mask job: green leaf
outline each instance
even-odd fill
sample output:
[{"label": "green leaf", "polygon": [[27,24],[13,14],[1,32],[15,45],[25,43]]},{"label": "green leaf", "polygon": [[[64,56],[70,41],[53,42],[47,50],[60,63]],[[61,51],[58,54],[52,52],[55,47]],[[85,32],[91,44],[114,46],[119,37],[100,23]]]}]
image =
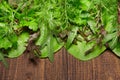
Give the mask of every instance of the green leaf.
[{"label": "green leaf", "polygon": [[97,28],[96,25],[97,25],[95,21],[94,20],[90,20],[89,19],[88,24],[90,27],[90,28],[94,34],[97,32]]},{"label": "green leaf", "polygon": [[88,10],[90,7],[90,1],[88,0],[80,0],[82,9],[84,10]]},{"label": "green leaf", "polygon": [[13,32],[11,34],[10,32],[7,36],[8,40],[12,43],[12,46],[16,48],[17,46],[17,42],[18,38],[16,34]]},{"label": "green leaf", "polygon": [[114,49],[118,44],[117,45],[118,41],[118,37],[117,36],[113,36],[115,37],[110,41],[109,42],[109,47],[112,49]]},{"label": "green leaf", "polygon": [[74,26],[70,33],[69,33],[66,45],[67,50],[71,45],[73,41],[77,34],[78,29],[79,28]]},{"label": "green leaf", "polygon": [[116,16],[111,15],[106,12],[103,12],[102,15],[102,21],[105,27],[105,30],[110,33],[111,32],[115,31],[116,27],[114,26],[113,25],[113,21],[115,17]]},{"label": "green leaf", "polygon": [[9,5],[6,1],[3,1],[0,5],[0,9],[1,9],[7,12],[10,12],[11,9]]},{"label": "green leaf", "polygon": [[[63,43],[59,43],[56,38],[53,38],[52,42],[53,48],[53,52],[55,53],[60,49],[63,47]],[[41,58],[49,57],[48,56],[48,50],[47,45],[42,49],[41,50]]]},{"label": "green leaf", "polygon": [[[28,1],[24,0],[14,1],[10,3],[10,2],[3,0],[0,5],[0,49],[3,48],[3,50],[7,50],[4,52],[8,52],[8,57],[12,58],[20,56],[25,50],[26,48],[28,38],[29,40],[29,35],[40,30],[40,36],[35,40],[35,44],[40,46],[41,54],[41,58],[47,57],[52,61],[53,61],[54,57],[53,53],[57,51],[63,46],[67,49],[69,53],[73,55],[75,57],[81,60],[88,60],[98,56],[99,55],[107,48],[103,45],[107,43],[108,43],[110,48],[119,56],[119,34],[119,30],[117,22],[118,14],[118,1],[116,0],[33,0],[35,1],[31,0]],[[62,38],[60,34],[64,31],[68,32],[62,35],[66,36]],[[75,41],[76,39],[77,45],[73,44],[74,39]],[[60,39],[61,43],[56,40]],[[25,27],[29,28],[27,31]],[[104,32],[105,30],[105,35],[103,31],[102,33],[102,28]],[[80,42],[77,41],[78,38]],[[12,4],[15,2],[15,5]],[[100,43],[101,45],[97,44]],[[3,51],[0,52],[3,53]],[[16,33],[13,32],[15,31]]]},{"label": "green leaf", "polygon": [[22,20],[20,23],[22,27],[23,26],[28,27],[30,29],[34,31],[37,31],[38,29],[38,25],[35,21],[35,20],[32,19],[31,21]]},{"label": "green leaf", "polygon": [[14,58],[20,56],[22,53],[23,55],[24,50],[25,51],[27,44],[27,42],[29,38],[29,34],[25,32],[23,32],[18,38],[18,42],[17,40],[18,45],[16,49],[12,48],[8,51],[8,57],[10,58]]},{"label": "green leaf", "polygon": [[0,51],[0,60],[2,61],[6,68],[8,68],[8,64],[4,57],[3,53]]},{"label": "green leaf", "polygon": [[[97,43],[95,41],[89,42],[88,43],[84,41],[81,42],[77,42],[77,45],[73,45],[68,49],[68,52],[76,58],[80,60],[84,60],[85,61],[85,60],[89,60],[94,58],[100,55],[106,49],[105,46],[101,46],[101,47],[96,45],[94,48],[93,47]],[[88,55],[85,55],[87,51],[89,51],[91,49],[91,51],[90,52],[88,52]],[[93,49],[92,49],[93,48]]]},{"label": "green leaf", "polygon": [[6,27],[6,23],[0,23],[0,38],[2,38],[8,35],[9,29],[7,25]]},{"label": "green leaf", "polygon": [[106,34],[104,40],[103,38],[104,43],[106,43],[110,41],[115,38],[116,34],[117,35],[115,31],[114,33],[110,33]]},{"label": "green leaf", "polygon": [[48,38],[48,34],[49,36],[47,27],[44,26],[44,25],[40,27],[40,36],[36,42],[36,45],[40,45],[40,46],[44,45]]},{"label": "green leaf", "polygon": [[34,21],[30,21],[28,26],[29,26],[30,29],[34,31],[37,31],[38,29],[38,24]]},{"label": "green leaf", "polygon": [[49,60],[52,62],[54,61],[54,57],[53,53],[54,55],[53,44],[53,36],[51,35],[50,34],[46,44],[47,45],[48,55]]},{"label": "green leaf", "polygon": [[113,50],[112,48],[112,50],[116,55],[120,57],[120,44],[119,41]]},{"label": "green leaf", "polygon": [[7,39],[9,38],[3,37],[5,38],[0,39],[0,48],[8,49],[8,48],[12,47],[12,43]]},{"label": "green leaf", "polygon": [[0,27],[6,26],[6,24],[4,23],[0,23]]}]

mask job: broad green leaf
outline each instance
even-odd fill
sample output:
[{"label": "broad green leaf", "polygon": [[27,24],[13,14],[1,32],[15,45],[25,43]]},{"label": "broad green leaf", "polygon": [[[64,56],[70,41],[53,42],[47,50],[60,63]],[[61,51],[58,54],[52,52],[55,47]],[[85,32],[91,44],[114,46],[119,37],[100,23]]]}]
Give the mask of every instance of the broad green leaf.
[{"label": "broad green leaf", "polygon": [[[98,56],[106,49],[105,46],[101,46],[101,47],[98,45],[96,45],[92,51],[91,47],[92,49],[92,45],[93,46],[97,43],[94,41],[86,43],[87,42],[83,41],[81,42],[77,42],[77,45],[72,45],[68,50],[68,52],[76,58],[80,60],[89,60],[94,58]],[[88,50],[90,50],[91,48],[91,51],[87,53],[89,54],[87,55],[85,55]]]},{"label": "broad green leaf", "polygon": [[20,56],[22,53],[23,55],[24,50],[25,51],[27,44],[27,42],[29,38],[29,34],[25,32],[23,33],[18,37],[18,42],[17,40],[18,45],[16,49],[12,48],[8,51],[8,57],[10,58],[14,58]]}]

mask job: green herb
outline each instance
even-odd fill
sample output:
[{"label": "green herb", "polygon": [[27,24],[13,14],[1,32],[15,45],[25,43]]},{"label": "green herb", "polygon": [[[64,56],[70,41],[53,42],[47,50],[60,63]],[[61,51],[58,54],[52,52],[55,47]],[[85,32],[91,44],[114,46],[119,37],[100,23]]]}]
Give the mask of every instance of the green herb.
[{"label": "green herb", "polygon": [[98,56],[108,48],[112,50],[116,55],[120,56],[120,44],[119,46],[120,41],[119,39],[120,35],[119,26],[118,17],[119,5],[118,7],[119,2],[116,0],[63,0],[7,0],[1,0],[0,3],[0,59],[6,66],[6,62],[4,58],[13,58],[18,57],[27,51],[28,51],[28,53],[32,54],[36,57],[41,58],[47,58],[47,56],[52,63],[54,60],[54,55],[57,51],[63,47],[72,55],[77,58],[81,60],[89,60]]}]

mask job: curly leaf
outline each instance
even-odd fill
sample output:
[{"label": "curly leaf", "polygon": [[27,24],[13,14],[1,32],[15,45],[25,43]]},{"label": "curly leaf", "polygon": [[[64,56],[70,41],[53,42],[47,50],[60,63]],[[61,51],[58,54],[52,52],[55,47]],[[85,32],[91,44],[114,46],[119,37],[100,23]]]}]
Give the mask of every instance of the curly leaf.
[{"label": "curly leaf", "polygon": [[7,39],[9,38],[3,37],[5,38],[0,39],[0,48],[8,49],[8,48],[12,47],[12,43]]},{"label": "curly leaf", "polygon": [[27,44],[27,42],[29,38],[29,34],[25,32],[23,33],[18,37],[18,42],[17,40],[18,45],[16,49],[12,48],[8,51],[8,57],[10,58],[14,58],[20,56],[22,53],[23,55],[24,50],[25,51]]}]

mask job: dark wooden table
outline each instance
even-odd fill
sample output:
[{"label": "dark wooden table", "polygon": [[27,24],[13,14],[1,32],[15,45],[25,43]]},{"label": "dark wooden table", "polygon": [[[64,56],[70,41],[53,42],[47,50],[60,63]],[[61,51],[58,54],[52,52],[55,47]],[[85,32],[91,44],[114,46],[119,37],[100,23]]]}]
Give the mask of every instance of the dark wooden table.
[{"label": "dark wooden table", "polygon": [[35,65],[31,62],[30,61],[26,55],[27,54],[25,54],[20,57],[16,59],[10,59],[8,60],[9,64],[9,68],[7,69],[6,70],[2,64],[0,64],[0,80],[120,80],[120,59],[113,54],[112,52],[108,51],[104,52],[103,54],[96,58],[92,60],[84,62],[76,59],[67,53],[65,49],[61,49],[56,55],[55,53],[55,61],[52,63],[50,63],[48,59],[44,59],[38,60],[36,65]]}]

